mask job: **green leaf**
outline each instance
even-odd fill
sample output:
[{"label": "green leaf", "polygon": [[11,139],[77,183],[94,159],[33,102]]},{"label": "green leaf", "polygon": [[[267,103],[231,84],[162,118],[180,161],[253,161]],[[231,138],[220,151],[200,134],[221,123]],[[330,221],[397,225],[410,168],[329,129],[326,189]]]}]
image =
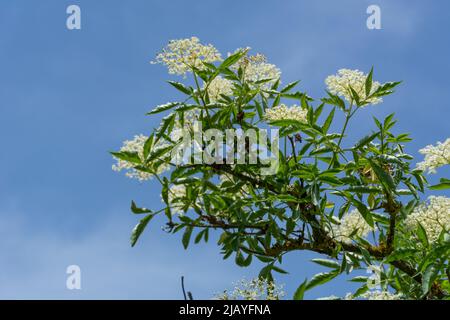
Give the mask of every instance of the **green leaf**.
[{"label": "green leaf", "polygon": [[340,264],[337,262],[332,260],[326,259],[312,259],[311,261],[320,265],[331,268],[336,269],[340,268]]},{"label": "green leaf", "polygon": [[362,285],[360,288],[359,287],[353,295],[355,297],[357,297],[361,295],[369,290],[369,286],[368,288],[367,284]]},{"label": "green leaf", "polygon": [[419,190],[422,192],[424,192],[424,184],[427,182],[424,176],[418,171],[413,171],[412,174],[416,180],[419,186]]},{"label": "green leaf", "polygon": [[357,106],[361,105],[360,104],[360,98],[358,94],[351,85],[350,87],[349,85],[349,90],[350,88],[351,95]]},{"label": "green leaf", "polygon": [[187,226],[185,229],[185,231],[182,238],[182,242],[184,249],[187,249],[189,244],[193,229],[193,227],[191,226]]},{"label": "green leaf", "polygon": [[271,280],[273,278],[272,275],[271,271],[273,266],[272,264],[269,264],[262,268],[259,274],[259,278]]},{"label": "green leaf", "polygon": [[443,182],[445,183],[440,183],[429,187],[430,190],[441,190],[450,189],[450,182]]},{"label": "green leaf", "polygon": [[[184,112],[196,109],[205,109],[205,107],[204,106],[200,106],[196,104],[184,104],[184,103],[182,104],[173,111],[176,112],[179,114],[181,114],[181,112]],[[207,106],[209,107],[207,108],[212,108],[216,105],[213,104],[211,104]]]},{"label": "green leaf", "polygon": [[317,122],[318,119],[322,113],[325,103],[321,103],[314,112],[314,123]]},{"label": "green leaf", "polygon": [[324,132],[325,135],[327,133],[329,129],[334,117],[335,111],[336,108],[333,108],[330,113],[327,117],[322,127],[322,131]]},{"label": "green leaf", "polygon": [[194,243],[196,244],[200,242],[202,238],[205,234],[208,229],[203,229],[205,230],[200,231],[195,238]]},{"label": "green leaf", "polygon": [[308,282],[306,286],[306,290],[309,290],[317,286],[325,283],[331,280],[336,277],[339,273],[340,272],[333,271],[332,272],[324,273],[319,273],[313,276],[313,278]]},{"label": "green leaf", "polygon": [[274,266],[272,266],[272,270],[273,270],[279,273],[284,274],[288,274],[288,272],[278,267]]},{"label": "green leaf", "polygon": [[222,70],[227,68],[231,66],[241,59],[247,52],[245,51],[247,50],[242,50],[228,57],[219,65],[218,69],[220,69]]},{"label": "green leaf", "polygon": [[137,207],[134,201],[132,201],[131,204],[131,211],[136,214],[140,214],[151,213],[152,211],[146,208],[141,208]]},{"label": "green leaf", "polygon": [[123,152],[111,152],[112,155],[117,158],[125,161],[137,164],[141,164],[141,160],[137,152],[121,151]]},{"label": "green leaf", "polygon": [[255,104],[258,115],[260,119],[263,119],[264,115],[264,113],[263,109],[261,105],[258,101],[255,100]]},{"label": "green leaf", "polygon": [[374,227],[374,223],[372,215],[368,208],[367,209],[366,205],[359,201],[355,199],[352,200],[352,201],[357,208],[360,213],[364,219],[372,228]]},{"label": "green leaf", "polygon": [[246,259],[245,257],[244,259],[244,255],[239,251],[236,253],[236,257],[235,261],[237,265],[242,267],[246,267],[250,265],[252,260],[252,255],[249,254]]},{"label": "green leaf", "polygon": [[285,93],[289,91],[297,85],[300,81],[298,80],[299,81],[292,82],[287,85],[279,92],[284,93]]},{"label": "green leaf", "polygon": [[274,195],[269,197],[270,200],[277,200],[285,202],[299,202],[302,200],[297,197],[291,196],[293,195],[283,194],[276,194]]},{"label": "green leaf", "polygon": [[149,163],[157,159],[158,159],[168,151],[172,149],[172,146],[166,146],[168,147],[160,148],[151,153],[147,160],[147,163]]},{"label": "green leaf", "polygon": [[174,124],[175,119],[176,115],[175,113],[172,113],[165,117],[164,117],[159,128],[158,127],[158,132],[157,136],[158,140],[161,136],[163,136],[167,128],[168,128]]},{"label": "green leaf", "polygon": [[389,218],[385,215],[375,212],[371,212],[372,218],[373,218],[375,222],[379,222],[383,224],[388,225],[389,223]]},{"label": "green leaf", "polygon": [[302,100],[304,98],[308,101],[312,101],[312,98],[301,92],[298,91],[294,93],[281,93],[280,96],[282,98],[298,100]]},{"label": "green leaf", "polygon": [[395,113],[392,113],[390,114],[385,118],[383,126],[385,130],[389,130],[390,126],[391,128],[392,121],[395,115]]},{"label": "green leaf", "polygon": [[422,294],[425,295],[430,291],[432,285],[437,272],[437,271],[433,265],[429,265],[425,271],[422,278]]},{"label": "green leaf", "polygon": [[152,133],[146,141],[143,148],[143,155],[144,159],[146,159],[150,153],[153,144],[153,140],[154,136]]},{"label": "green leaf", "polygon": [[379,155],[377,158],[386,162],[391,163],[402,165],[404,165],[404,162],[402,160],[395,156],[389,155]]},{"label": "green leaf", "polygon": [[373,117],[373,119],[375,123],[378,128],[378,129],[382,130],[383,128],[383,127],[380,121],[375,117]]},{"label": "green leaf", "polygon": [[376,138],[379,134],[379,132],[376,132],[376,133],[369,135],[366,136],[360,140],[354,145],[352,149],[359,149],[364,146],[366,145]]},{"label": "green leaf", "polygon": [[373,71],[373,67],[372,66],[371,70],[368,75],[365,82],[365,90],[366,96],[369,96],[371,92],[372,86]]},{"label": "green leaf", "polygon": [[312,201],[315,206],[318,206],[320,201],[320,189],[319,185],[315,182],[314,182],[311,187],[311,195]]},{"label": "green leaf", "polygon": [[415,249],[403,248],[399,248],[401,249],[397,249],[386,258],[385,261],[387,263],[398,260],[402,260],[406,258],[408,258],[412,256],[416,253],[416,250]]},{"label": "green leaf", "polygon": [[382,184],[384,185],[387,190],[391,191],[395,190],[395,184],[390,174],[386,173],[381,167],[372,160],[368,159],[369,162],[376,175]]},{"label": "green leaf", "polygon": [[374,93],[372,96],[377,97],[379,97],[391,94],[392,93],[394,88],[402,82],[387,82],[379,87]]},{"label": "green leaf", "polygon": [[319,180],[328,184],[334,186],[342,185],[343,183],[339,178],[328,176],[319,176]]},{"label": "green leaf", "polygon": [[192,89],[185,86],[181,83],[173,81],[168,81],[169,85],[170,84],[178,90],[185,94],[190,95],[193,93]]},{"label": "green leaf", "polygon": [[344,191],[359,193],[363,193],[376,194],[381,192],[382,191],[381,188],[372,187],[358,186],[352,186],[354,187],[350,187]]},{"label": "green leaf", "polygon": [[429,243],[426,231],[422,225],[421,223],[418,223],[417,231],[417,235],[419,239],[425,247],[428,247],[429,245]]},{"label": "green leaf", "polygon": [[306,290],[307,282],[308,282],[306,278],[305,280],[296,290],[293,297],[293,300],[303,300],[304,298],[304,294]]},{"label": "green leaf", "polygon": [[449,189],[450,187],[450,179],[442,178],[441,179],[439,184],[429,187],[429,189],[434,190],[440,190]]},{"label": "green leaf", "polygon": [[351,282],[356,282],[367,283],[368,279],[368,277],[366,276],[357,276],[349,280]]},{"label": "green leaf", "polygon": [[317,148],[311,151],[310,154],[310,155],[314,155],[326,153],[332,152],[334,150],[331,148],[326,146],[322,146],[322,147]]},{"label": "green leaf", "polygon": [[177,102],[172,102],[168,103],[161,105],[158,106],[151,111],[146,114],[146,115],[150,115],[160,113],[173,108],[174,107],[179,105],[181,103]]},{"label": "green leaf", "polygon": [[142,233],[145,229],[148,223],[150,222],[154,215],[152,214],[150,214],[148,215],[142,219],[140,221],[135,227],[132,232],[131,237],[131,246],[134,247],[137,241]]},{"label": "green leaf", "polygon": [[339,97],[327,91],[329,98],[326,98],[322,99],[322,102],[339,107],[341,110],[345,110],[345,102]]}]

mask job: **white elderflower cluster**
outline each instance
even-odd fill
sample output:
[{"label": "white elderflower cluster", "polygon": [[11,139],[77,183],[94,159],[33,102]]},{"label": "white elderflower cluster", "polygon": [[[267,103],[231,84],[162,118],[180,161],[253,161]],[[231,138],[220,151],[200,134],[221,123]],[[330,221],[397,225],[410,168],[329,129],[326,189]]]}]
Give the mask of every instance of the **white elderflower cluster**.
[{"label": "white elderflower cluster", "polygon": [[[117,163],[112,166],[112,170],[119,172],[123,170],[126,171],[125,175],[130,178],[136,179],[140,181],[148,180],[152,178],[152,174],[135,169],[136,164],[131,162],[116,158]],[[122,148],[121,146],[120,152],[130,152],[137,153],[141,161],[144,162],[144,145],[148,138],[147,136],[141,134],[135,136],[133,140],[124,141]],[[169,164],[164,163],[159,165],[155,173],[160,174],[169,169]],[[160,140],[153,146],[152,151],[157,150],[163,148],[167,146],[167,144],[161,140]]]},{"label": "white elderflower cluster", "polygon": [[185,197],[186,197],[186,186],[182,184],[178,184],[180,185],[173,185],[169,188],[168,193],[168,202],[172,212],[172,214],[183,214],[183,203],[181,199]]},{"label": "white elderflower cluster", "polygon": [[196,37],[190,37],[192,38],[173,40],[169,41],[168,45],[157,55],[155,60],[151,63],[160,63],[167,66],[170,74],[184,75],[188,72],[192,71],[192,66],[201,70],[205,69],[203,62],[210,63],[222,60],[221,56],[217,49],[212,44],[205,45],[201,44],[199,39]]},{"label": "white elderflower cluster", "polygon": [[289,107],[283,104],[281,104],[272,108],[267,109],[264,118],[269,122],[277,121],[282,120],[295,120],[303,123],[307,122],[307,115],[308,111],[299,106],[295,105]]},{"label": "white elderflower cluster", "polygon": [[257,278],[250,280],[244,279],[235,284],[235,287],[232,292],[224,291],[222,294],[216,295],[216,299],[221,300],[281,300],[285,295],[282,285],[278,286],[273,282],[270,282],[264,279]]},{"label": "white elderflower cluster", "polygon": [[[264,55],[260,54],[254,55],[244,55],[232,68],[236,70],[241,67],[243,71],[244,80],[250,82],[256,82],[262,80],[270,80],[258,85],[252,84],[250,85],[254,88],[258,87],[264,90],[270,89],[270,88],[276,81],[280,79],[281,75],[280,69],[273,64],[268,63],[267,59]],[[249,47],[236,49],[234,53],[241,52],[248,52],[251,48]]]},{"label": "white elderflower cluster", "polygon": [[450,231],[450,198],[443,196],[431,196],[428,198],[429,204],[423,203],[416,207],[410,215],[405,220],[406,230],[413,231],[417,229],[419,222],[425,230],[427,237],[430,242],[435,242],[443,230],[447,232]]},{"label": "white elderflower cluster", "polygon": [[354,209],[343,216],[339,224],[332,224],[329,232],[330,236],[340,242],[348,243],[352,243],[351,235],[360,237],[365,238],[368,234],[370,232],[374,230],[364,219],[358,210]]},{"label": "white elderflower cluster", "polygon": [[[207,89],[208,95],[211,103],[214,103],[221,99],[221,95],[230,96],[233,94],[233,82],[229,80],[219,76],[217,76],[211,81],[207,87]],[[206,85],[205,84],[203,89],[206,89]]]},{"label": "white elderflower cluster", "polygon": [[382,290],[372,290],[374,291],[369,291],[364,293],[357,297],[354,297],[353,294],[349,293],[344,297],[344,300],[355,300],[359,298],[365,299],[368,300],[402,300],[402,295],[400,294],[395,294],[388,292],[390,291]]},{"label": "white elderflower cluster", "polygon": [[259,54],[252,56],[248,57],[248,62],[245,68],[244,74],[245,80],[249,81],[254,82],[267,79],[272,79],[264,84],[267,88],[277,81],[280,77],[281,73],[280,69],[273,64],[268,63],[266,58],[263,54]]},{"label": "white elderflower cluster", "polygon": [[436,173],[436,169],[440,167],[445,165],[450,164],[450,138],[447,138],[444,143],[438,142],[436,146],[429,145],[418,151],[425,156],[425,160],[417,164],[417,169],[425,171],[428,171],[428,173]]},{"label": "white elderflower cluster", "polygon": [[[349,102],[353,100],[350,88],[351,86],[361,99],[366,98],[365,89],[365,84],[367,75],[362,72],[358,70],[340,69],[337,75],[331,75],[326,78],[325,82],[327,86],[329,91],[334,94],[344,97]],[[377,104],[383,101],[380,97],[373,97],[366,100],[371,104]],[[376,91],[380,86],[380,82],[373,81],[370,94]]]}]

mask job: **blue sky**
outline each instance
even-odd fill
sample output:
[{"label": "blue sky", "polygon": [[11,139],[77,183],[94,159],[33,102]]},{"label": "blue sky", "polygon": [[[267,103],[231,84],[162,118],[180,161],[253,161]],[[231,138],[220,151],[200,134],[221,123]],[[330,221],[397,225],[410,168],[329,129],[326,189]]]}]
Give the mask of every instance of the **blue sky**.
[{"label": "blue sky", "polygon": [[[160,299],[181,299],[180,276],[185,275],[188,289],[198,298],[209,298],[243,277],[251,278],[257,274],[258,265],[243,269],[223,260],[214,241],[183,250],[178,236],[171,236],[160,230],[164,220],[154,219],[135,249],[129,246],[129,233],[138,219],[129,212],[130,199],[155,210],[161,206],[158,183],[141,184],[111,171],[112,160],[107,151],[118,149],[122,141],[138,133],[149,133],[160,119],[143,116],[154,106],[172,100],[174,92],[164,82],[168,77],[163,67],[148,64],[169,39],[197,36],[203,41],[212,43],[224,53],[247,45],[264,54],[283,71],[283,83],[301,79],[301,89],[318,98],[323,94],[325,77],[341,68],[355,68],[368,71],[373,64],[378,81],[404,80],[396,94],[386,98],[384,104],[368,108],[357,116],[350,129],[350,140],[363,136],[372,124],[372,116],[382,117],[394,111],[399,121],[397,132],[410,132],[414,140],[406,150],[416,156],[419,148],[449,136],[450,66],[450,45],[448,37],[450,4],[442,2],[372,0],[309,1],[148,1],[140,0],[120,1],[4,0],[0,7],[0,169],[0,298],[75,299],[109,298]],[[284,266],[291,274],[278,277],[290,296],[300,282],[320,270],[308,260],[314,256],[305,252],[294,252],[287,256]],[[343,278],[307,293],[309,298],[345,293],[355,288]],[[72,4],[80,5],[82,13],[82,30],[70,31],[66,28],[66,7]],[[82,290],[66,290],[66,266],[78,264],[82,271]],[[382,30],[368,30],[366,9],[369,4],[379,4],[382,15]]]}]

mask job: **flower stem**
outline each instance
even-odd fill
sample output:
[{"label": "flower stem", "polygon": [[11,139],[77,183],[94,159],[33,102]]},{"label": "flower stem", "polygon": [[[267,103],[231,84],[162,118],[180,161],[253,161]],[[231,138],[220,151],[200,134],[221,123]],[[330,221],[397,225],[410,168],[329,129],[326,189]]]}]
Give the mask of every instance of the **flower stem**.
[{"label": "flower stem", "polygon": [[339,140],[338,139],[338,143],[337,145],[339,150],[343,137],[343,136],[345,132],[348,125],[349,121],[351,117],[351,116],[352,115],[348,114],[347,113],[344,125],[341,132]]},{"label": "flower stem", "polygon": [[[344,135],[348,125],[349,121],[356,111],[358,109],[355,109],[352,113],[353,104],[350,104],[350,106],[347,112],[346,111],[346,116],[345,120],[344,125],[341,131],[337,146],[337,152],[341,153],[340,148],[343,138]],[[334,156],[332,160],[330,163],[329,168],[331,168],[333,164],[334,160]],[[343,154],[344,158],[346,157]]]},{"label": "flower stem", "polygon": [[199,93],[201,101],[205,109],[206,115],[207,115],[208,123],[208,125],[210,121],[210,117],[209,112],[202,94],[201,91],[197,76],[195,73],[195,70],[193,70],[194,78],[198,93]]}]

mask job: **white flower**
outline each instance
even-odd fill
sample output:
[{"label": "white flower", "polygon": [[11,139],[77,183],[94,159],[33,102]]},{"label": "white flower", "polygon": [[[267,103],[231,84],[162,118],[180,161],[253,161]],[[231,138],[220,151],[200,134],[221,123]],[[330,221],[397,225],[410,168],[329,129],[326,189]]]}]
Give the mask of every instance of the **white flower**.
[{"label": "white flower", "polygon": [[[281,71],[273,64],[268,63],[267,59],[264,55],[260,54],[254,55],[244,55],[232,68],[236,70],[240,68],[243,70],[243,77],[245,81],[250,82],[250,86],[253,88],[260,88],[264,90],[270,89],[273,84],[280,79],[281,75]],[[246,48],[241,48],[237,49],[234,53],[241,52],[247,52],[251,49],[248,47]],[[269,80],[269,81],[259,84],[254,83],[261,80]]]},{"label": "white flower", "polygon": [[182,184],[178,184],[180,185],[173,185],[169,188],[168,193],[168,202],[172,212],[172,214],[183,214],[183,207],[184,207],[182,199],[186,197],[186,186]]},{"label": "white flower", "polygon": [[385,290],[381,291],[382,290],[375,290],[373,291],[369,291],[362,294],[358,297],[354,297],[353,294],[349,293],[344,297],[344,300],[355,300],[359,298],[362,298],[368,300],[402,300],[402,295],[400,294],[394,294],[389,292]]},{"label": "white flower", "polygon": [[[227,79],[225,79],[219,76],[217,76],[211,81],[207,87],[207,89],[208,95],[211,103],[214,103],[221,99],[221,95],[230,96],[233,94],[233,82]],[[206,88],[206,84],[205,84],[203,89],[205,89]]]},{"label": "white flower", "polygon": [[269,122],[277,121],[282,120],[295,120],[303,123],[307,122],[307,115],[308,111],[299,106],[295,105],[288,107],[283,104],[267,109],[264,118]]},{"label": "white flower", "polygon": [[216,296],[217,299],[222,300],[279,300],[285,296],[282,285],[278,286],[273,282],[270,282],[264,279],[257,278],[250,280],[244,279],[235,284],[234,290],[229,294],[226,290],[221,294]]},{"label": "white flower", "polygon": [[364,293],[360,296],[368,300],[401,300],[402,295],[400,294],[394,294],[384,290],[383,291],[379,290],[375,290],[373,291],[369,291],[365,293]]},{"label": "white flower", "polygon": [[421,154],[425,155],[425,160],[417,164],[417,169],[425,171],[428,171],[428,173],[436,173],[436,169],[440,167],[445,165],[450,164],[450,138],[447,138],[444,143],[438,142],[436,146],[429,145],[424,148],[419,150]]},{"label": "white flower", "polygon": [[364,219],[358,210],[354,209],[343,216],[339,224],[332,224],[329,232],[330,236],[338,241],[346,243],[352,243],[351,235],[356,236],[363,238],[367,236],[369,232],[374,230]]},{"label": "white flower", "polygon": [[444,229],[447,233],[450,229],[450,198],[443,196],[431,196],[428,198],[429,204],[423,203],[416,207],[410,215],[405,220],[405,225],[407,230],[412,231],[417,230],[419,222],[425,230],[429,241],[434,243]]},{"label": "white flower", "polygon": [[245,68],[244,73],[244,77],[246,81],[255,82],[262,80],[270,79],[270,81],[264,83],[260,87],[267,89],[280,78],[281,74],[281,70],[273,64],[268,63],[266,57],[260,54],[248,57],[248,63]]},{"label": "white flower", "polygon": [[[334,94],[344,97],[349,102],[353,101],[351,92],[350,88],[351,86],[361,99],[361,100],[366,97],[365,90],[365,83],[367,76],[362,72],[358,70],[340,69],[337,75],[331,75],[326,78],[325,82],[327,86],[329,91]],[[366,100],[371,104],[377,104],[383,101],[378,97],[373,97]],[[380,82],[373,81],[371,90],[370,94],[376,91],[380,86]]]},{"label": "white flower", "polygon": [[167,66],[170,74],[184,75],[188,72],[191,72],[193,67],[203,70],[206,68],[203,62],[210,63],[222,60],[220,54],[216,48],[210,44],[206,45],[201,44],[197,36],[185,39],[171,40],[167,46],[162,52],[157,55],[155,61],[151,63],[160,63]]},{"label": "white flower", "polygon": [[[123,170],[126,171],[125,175],[130,178],[138,179],[140,181],[148,180],[151,179],[152,175],[151,173],[141,171],[134,168],[137,164],[125,160],[119,159],[115,157],[118,162],[112,166],[112,170],[119,172]],[[133,140],[128,140],[124,142],[122,148],[121,146],[120,152],[130,152],[137,153],[141,161],[144,162],[144,145],[148,138],[142,134],[140,135],[136,135]],[[159,165],[156,169],[156,174],[160,174],[169,169],[169,165],[165,163]],[[168,146],[167,144],[161,140],[160,140],[153,146],[152,151]]]}]

